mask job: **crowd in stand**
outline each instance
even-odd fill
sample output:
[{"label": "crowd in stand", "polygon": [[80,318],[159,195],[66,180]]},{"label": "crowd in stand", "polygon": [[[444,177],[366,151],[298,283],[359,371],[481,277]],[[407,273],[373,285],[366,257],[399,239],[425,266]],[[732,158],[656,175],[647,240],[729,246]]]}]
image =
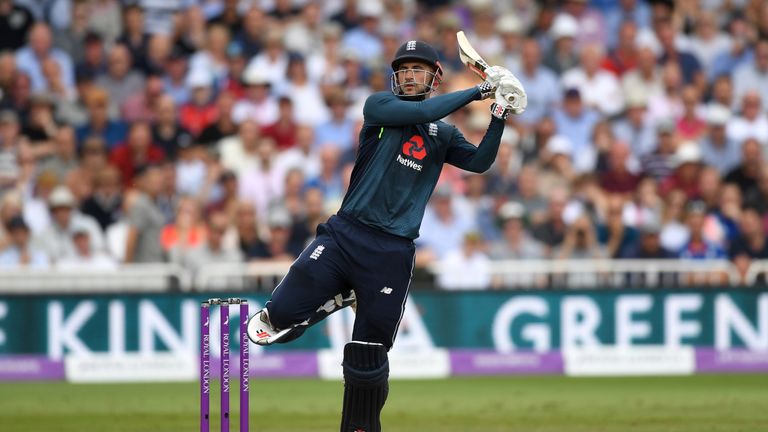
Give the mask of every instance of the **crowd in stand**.
[{"label": "crowd in stand", "polygon": [[[529,103],[525,114],[510,117],[495,164],[479,176],[447,165],[427,210],[417,242],[417,266],[443,262],[449,270],[436,281],[444,288],[485,288],[495,283],[486,274],[491,260],[626,258],[731,259],[743,272],[752,260],[768,258],[768,3],[760,0],[628,0],[496,1],[334,0],[0,0],[0,268],[111,269],[123,263],[172,262],[193,269],[211,262],[292,261],[314,234],[315,227],[340,207],[353,165],[365,98],[373,92],[389,91],[390,61],[401,42],[422,39],[438,48],[446,74],[442,93],[478,84],[458,59],[455,32],[462,29],[488,62],[509,68],[525,86]],[[473,142],[480,142],[490,120],[487,107],[478,101],[447,117]]]}]

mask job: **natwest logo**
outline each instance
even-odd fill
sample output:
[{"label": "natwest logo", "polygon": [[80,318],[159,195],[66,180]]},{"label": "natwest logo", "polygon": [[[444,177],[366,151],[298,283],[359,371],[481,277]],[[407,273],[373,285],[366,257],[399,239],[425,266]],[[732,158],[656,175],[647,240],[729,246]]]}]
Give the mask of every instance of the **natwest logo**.
[{"label": "natwest logo", "polygon": [[407,141],[403,145],[402,152],[406,155],[414,158],[418,160],[424,159],[427,155],[426,147],[424,146],[424,142],[422,137],[418,135],[414,135]]}]

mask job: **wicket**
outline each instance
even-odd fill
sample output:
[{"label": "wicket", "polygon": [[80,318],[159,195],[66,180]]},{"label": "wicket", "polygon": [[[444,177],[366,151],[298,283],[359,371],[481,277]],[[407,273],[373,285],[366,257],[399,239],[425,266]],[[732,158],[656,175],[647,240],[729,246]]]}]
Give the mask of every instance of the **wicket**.
[{"label": "wicket", "polygon": [[210,307],[218,304],[220,312],[220,401],[221,407],[220,432],[229,432],[230,410],[229,398],[230,394],[230,346],[229,305],[240,304],[240,330],[239,334],[240,350],[240,377],[239,381],[240,393],[240,432],[248,432],[249,396],[249,340],[247,334],[247,321],[249,312],[247,300],[235,298],[223,299],[213,298],[202,302],[200,313],[201,322],[200,359],[200,432],[210,432],[210,347]]}]

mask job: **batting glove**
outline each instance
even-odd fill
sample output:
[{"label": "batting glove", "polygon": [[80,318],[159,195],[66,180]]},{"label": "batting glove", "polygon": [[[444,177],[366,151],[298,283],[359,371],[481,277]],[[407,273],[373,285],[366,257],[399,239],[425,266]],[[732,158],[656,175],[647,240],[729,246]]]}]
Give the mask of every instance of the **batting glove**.
[{"label": "batting glove", "polygon": [[510,75],[502,78],[497,87],[495,94],[495,103],[508,107],[515,114],[521,114],[527,106],[527,95],[522,85],[514,75]]},{"label": "batting glove", "polygon": [[501,66],[492,66],[484,71],[486,75],[485,82],[490,83],[493,88],[497,88],[500,82],[504,77],[513,76],[513,74],[507,69]]},{"label": "batting glove", "polygon": [[505,105],[507,104],[499,104],[495,102],[490,105],[490,110],[493,116],[501,120],[506,120],[510,114],[512,112],[510,108]]}]

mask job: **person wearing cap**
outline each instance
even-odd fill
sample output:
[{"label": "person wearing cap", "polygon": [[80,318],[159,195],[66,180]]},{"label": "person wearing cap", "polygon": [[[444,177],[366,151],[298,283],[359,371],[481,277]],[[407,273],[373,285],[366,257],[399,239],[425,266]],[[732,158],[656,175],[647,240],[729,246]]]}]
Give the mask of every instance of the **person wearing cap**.
[{"label": "person wearing cap", "polygon": [[284,262],[294,261],[301,252],[302,244],[297,251],[294,245],[291,244],[291,235],[293,228],[293,222],[287,209],[281,206],[268,210],[267,225],[269,232],[267,241],[259,241],[255,247],[249,254],[250,260],[255,261]]},{"label": "person wearing cap", "polygon": [[50,262],[48,255],[43,251],[33,245],[30,241],[30,230],[22,216],[15,216],[5,223],[5,229],[10,240],[10,245],[4,249],[0,250],[0,269],[10,269],[24,267],[34,268],[43,270],[49,268]]},{"label": "person wearing cap", "polygon": [[[232,110],[232,119],[238,124],[246,120],[256,121],[260,126],[264,126],[274,123],[279,118],[279,109],[276,97],[272,93],[271,88],[272,86],[270,78],[264,70],[260,69],[258,65],[254,66],[253,61],[246,68],[243,73],[243,83],[245,87],[245,97],[236,102]],[[280,72],[280,76],[284,76],[284,72]]]},{"label": "person wearing cap", "polygon": [[647,118],[647,95],[634,90],[625,94],[625,109],[622,115],[613,122],[612,131],[615,137],[620,140],[629,144],[633,156],[639,158],[654,151],[657,144],[655,132],[653,125]]},{"label": "person wearing cap", "polygon": [[707,109],[706,114],[706,132],[699,138],[698,143],[702,153],[702,161],[707,165],[715,167],[722,177],[726,175],[738,166],[741,160],[741,149],[737,142],[729,138],[726,132],[726,129],[731,117],[730,109],[719,104],[710,104]]},{"label": "person wearing cap", "polygon": [[559,14],[554,20],[548,32],[548,35],[552,41],[552,45],[549,49],[544,57],[543,64],[559,75],[572,68],[577,66],[578,62],[578,58],[575,48],[575,38],[579,31],[578,23],[575,18],[567,14]]},{"label": "person wearing cap", "polygon": [[380,57],[383,51],[382,44],[378,34],[379,18],[384,14],[384,8],[380,0],[369,0],[365,1],[357,2],[357,12],[360,19],[360,25],[347,31],[346,31],[342,39],[342,46],[345,50],[349,50],[354,53],[361,62],[366,63]]},{"label": "person wearing cap", "polygon": [[685,193],[688,199],[693,199],[699,197],[699,177],[702,167],[701,156],[701,152],[697,144],[692,141],[681,141],[671,160],[674,170],[673,174],[662,181],[659,186],[660,194],[663,196],[667,195],[671,190],[680,189]]},{"label": "person wearing cap", "polygon": [[522,204],[516,201],[508,201],[499,208],[497,213],[498,221],[501,226],[502,234],[502,238],[492,243],[490,247],[490,257],[495,260],[509,260],[542,259],[545,257],[543,245],[531,236],[526,227],[526,209]]},{"label": "person wearing cap", "polygon": [[72,236],[77,230],[86,230],[89,235],[90,247],[91,251],[102,251],[105,247],[103,234],[99,225],[93,218],[82,213],[78,210],[75,198],[71,191],[65,186],[57,186],[48,197],[48,206],[51,217],[51,222],[49,226],[35,237],[34,241],[36,245],[46,252],[49,257],[55,262],[64,257],[75,253],[75,247]]}]

